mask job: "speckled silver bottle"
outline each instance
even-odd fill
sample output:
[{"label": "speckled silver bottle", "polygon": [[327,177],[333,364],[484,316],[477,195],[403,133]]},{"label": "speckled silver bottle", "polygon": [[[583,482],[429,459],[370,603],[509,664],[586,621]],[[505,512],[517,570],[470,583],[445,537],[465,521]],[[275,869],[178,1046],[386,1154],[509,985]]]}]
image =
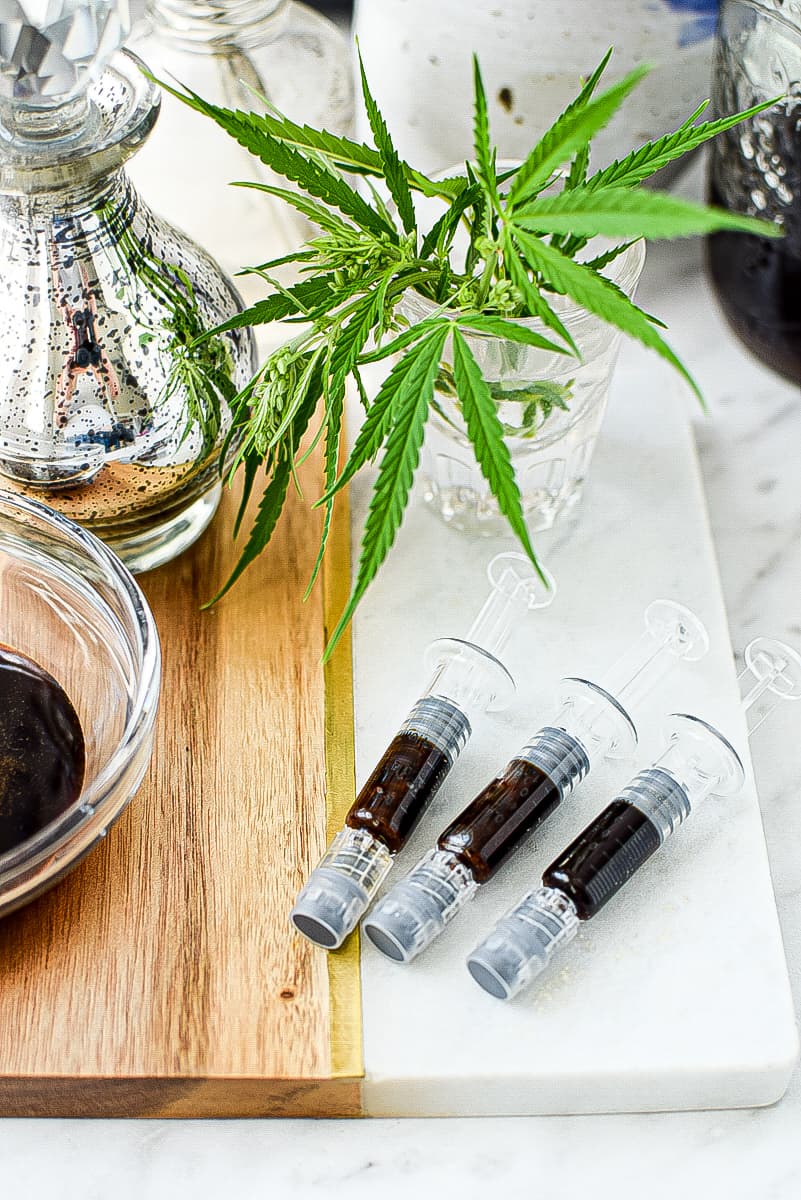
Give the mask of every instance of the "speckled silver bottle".
[{"label": "speckled silver bottle", "polygon": [[231,332],[216,342],[219,387],[212,402],[200,406],[185,373],[175,369],[186,352],[186,306],[195,325],[210,330],[242,307],[233,285],[204,250],[151,213],[131,186],[122,165],[150,133],[158,113],[158,95],[132,54],[113,53],[124,37],[127,23],[124,0],[53,0],[40,22],[22,12],[0,17],[0,335],[0,484],[41,499],[99,534],[135,570],[149,569],[175,556],[197,537],[214,514],[220,495],[219,456],[232,417],[226,399],[243,385],[253,367],[253,339],[248,331]]}]

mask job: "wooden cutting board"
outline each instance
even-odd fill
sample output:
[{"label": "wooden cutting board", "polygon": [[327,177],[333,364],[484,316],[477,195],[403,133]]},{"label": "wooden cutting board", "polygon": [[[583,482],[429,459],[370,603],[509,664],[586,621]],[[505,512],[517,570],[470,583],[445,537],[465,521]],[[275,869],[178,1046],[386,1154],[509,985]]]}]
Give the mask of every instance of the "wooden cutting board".
[{"label": "wooden cutting board", "polygon": [[[315,950],[291,930],[287,915],[295,894],[325,846],[329,826],[338,827],[353,795],[353,724],[350,644],[344,639],[325,671],[320,664],[326,631],[345,603],[349,582],[348,519],[343,503],[336,519],[325,577],[305,605],[300,602],[317,552],[319,526],[309,506],[293,492],[271,547],[215,609],[200,611],[236,561],[230,537],[236,497],[227,494],[208,534],[179,560],[141,579],[161,632],[164,662],[162,697],[153,759],[146,783],[108,837],[62,885],[0,925],[0,1114],[94,1116],[350,1115],[360,1112],[361,1042],[357,944],[332,957]],[[306,494],[319,494],[315,462],[304,468]]]}]

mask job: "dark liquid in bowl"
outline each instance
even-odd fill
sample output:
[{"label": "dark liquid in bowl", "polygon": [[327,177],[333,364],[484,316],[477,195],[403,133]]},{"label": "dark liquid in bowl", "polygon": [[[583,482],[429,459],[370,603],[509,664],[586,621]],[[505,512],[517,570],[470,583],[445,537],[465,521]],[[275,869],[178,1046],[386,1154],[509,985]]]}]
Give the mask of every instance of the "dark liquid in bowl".
[{"label": "dark liquid in bowl", "polygon": [[0,855],[31,837],[72,806],[80,795],[85,771],[85,743],[79,720],[71,702],[60,684],[34,661],[7,647],[0,646]]}]

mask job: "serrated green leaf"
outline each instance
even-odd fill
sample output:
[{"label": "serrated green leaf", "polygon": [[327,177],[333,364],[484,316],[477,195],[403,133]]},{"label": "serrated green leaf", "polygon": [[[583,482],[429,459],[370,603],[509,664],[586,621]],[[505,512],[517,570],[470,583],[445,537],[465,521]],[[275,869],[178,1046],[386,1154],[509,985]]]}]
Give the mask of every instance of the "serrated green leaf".
[{"label": "serrated green leaf", "polygon": [[215,604],[226,594],[247,568],[266,548],[270,541],[282,511],[293,472],[294,455],[307,428],[316,404],[314,389],[310,389],[304,404],[297,413],[293,422],[291,436],[281,447],[273,462],[272,475],[260,502],[248,539],[232,572],[220,590],[202,607],[207,608]]},{"label": "serrated green leaf", "polygon": [[497,205],[498,197],[494,159],[491,149],[487,99],[477,55],[473,54],[474,109],[473,118],[474,150],[476,170],[492,203]]},{"label": "serrated green leaf", "polygon": [[306,314],[311,306],[332,300],[334,277],[332,273],[303,280],[279,293],[270,296],[241,311],[197,339],[198,343],[206,340],[213,335],[246,327],[260,326],[283,320],[289,316],[296,314]]},{"label": "serrated green leaf", "polygon": [[564,186],[566,191],[572,190],[582,185],[586,178],[588,170],[590,153],[589,148],[589,143],[578,151],[574,157],[573,161],[566,177]]},{"label": "serrated green leaf", "polygon": [[262,462],[262,456],[251,450],[245,454],[243,462],[243,488],[233,527],[233,536],[235,540],[240,531],[255,480]]},{"label": "serrated green leaf", "polygon": [[[319,153],[333,165],[351,172],[381,178],[382,166],[380,155],[371,147],[348,138],[295,123],[275,109],[265,113],[248,112],[211,105],[189,89],[182,91],[157,78],[146,70],[142,72],[163,90],[191,108],[210,117],[238,142],[242,138],[248,140],[261,133],[303,153]],[[426,195],[447,197],[458,194],[465,180],[458,176],[433,181],[404,162],[403,166],[410,186]]]},{"label": "serrated green leaf", "polygon": [[659,335],[647,316],[618,288],[603,276],[565,256],[539,238],[518,229],[516,236],[525,252],[528,261],[543,274],[558,292],[569,295],[577,303],[655,351],[674,366],[686,380],[703,405],[703,400],[698,386],[684,365]]},{"label": "serrated green leaf", "polygon": [[[783,97],[777,97],[736,114],[694,126],[690,126],[686,123],[673,133],[645,144],[620,160],[616,160],[586,180],[587,188],[600,188],[610,186],[634,187],[672,162],[723,132],[771,107]],[[695,115],[707,105],[702,105]]]},{"label": "serrated green leaf", "polygon": [[370,91],[360,51],[358,59],[362,89],[366,112],[377,150],[381,160],[385,181],[397,208],[404,228],[407,233],[413,232],[416,227],[415,216],[411,193],[403,165],[393,143],[384,119],[373,96]]},{"label": "serrated green leaf", "polygon": [[[570,190],[581,185],[586,178],[589,164],[590,154],[589,142],[578,150],[573,159],[565,181],[565,189]],[[577,101],[578,105],[586,104],[594,93],[602,75],[612,55],[612,48],[610,48],[598,66],[583,86]]]},{"label": "serrated green leaf", "polygon": [[344,379],[351,371],[370,335],[382,310],[378,291],[371,291],[360,299],[353,309],[346,324],[340,327],[331,355],[331,377]]},{"label": "serrated green leaf", "polygon": [[667,193],[617,187],[591,189],[582,187],[556,196],[540,197],[517,211],[513,219],[514,227],[540,233],[564,233],[594,236],[671,239],[729,229],[765,236],[780,236],[780,231],[772,223],[720,209],[703,206]]},{"label": "serrated green leaf", "polygon": [[538,318],[562,338],[575,356],[581,357],[574,340],[564,324],[529,277],[527,268],[507,228],[504,237],[504,260],[511,279],[520,292],[530,315]]},{"label": "serrated green leaf", "polygon": [[[264,122],[254,114],[239,113],[208,103],[187,88],[192,107],[208,116],[223,128],[248,151],[281,176],[296,183],[311,195],[321,199],[351,218],[359,226],[377,235],[388,234],[396,239],[397,233],[341,176],[322,166],[320,161],[305,156],[283,141],[269,133]],[[188,98],[168,88],[182,100]]]},{"label": "serrated green leaf", "polygon": [[364,593],[380,567],[394,542],[408,499],[409,492],[418,462],[437,371],[447,331],[443,329],[430,336],[423,352],[418,349],[418,361],[424,370],[419,387],[407,393],[397,406],[367,514],[357,575],[351,595],[326,648],[326,657],[331,653]]},{"label": "serrated green leaf", "polygon": [[326,501],[346,484],[360,468],[377,455],[392,424],[395,412],[424,387],[430,373],[432,359],[439,360],[451,322],[443,321],[430,326],[426,323],[416,327],[418,340],[394,366],[383,382],[368,411],[345,466],[333,489],[328,489],[321,500]]},{"label": "serrated green leaf", "polygon": [[469,186],[465,180],[465,188],[459,196],[454,198],[451,204],[423,238],[420,250],[420,257],[425,258],[436,248],[438,255],[444,260],[453,236],[465,211],[472,205],[478,202],[481,196],[480,188],[475,185]]},{"label": "serrated green leaf", "polygon": [[[301,193],[261,182],[251,181],[239,181],[231,185],[244,189],[254,190],[276,197],[294,208],[314,224],[329,233],[336,235],[351,231],[353,227],[323,204]],[[291,255],[283,261],[292,261]],[[283,260],[276,260],[279,265]]]},{"label": "serrated green leaf", "polygon": [[[326,439],[324,461],[324,487],[326,492],[333,488],[336,481],[344,407],[345,388],[344,384],[332,394],[326,419]],[[320,571],[328,541],[333,515],[335,497],[331,496],[325,503],[324,510],[323,524],[319,549],[304,596],[304,600],[310,595]]]},{"label": "serrated green leaf", "polygon": [[359,359],[359,365],[364,365],[381,361],[396,354],[421,338],[435,328],[440,320],[448,321],[445,317],[434,316],[421,322],[415,323],[388,342],[383,344],[375,350],[363,355]]},{"label": "serrated green leaf", "polygon": [[458,328],[453,335],[453,367],[455,384],[462,412],[478,463],[502,512],[546,585],[547,581],[539,566],[531,542],[523,511],[521,496],[495,403],[467,342]]},{"label": "serrated green leaf", "polygon": [[605,126],[618,109],[626,97],[647,73],[648,66],[639,66],[594,100],[584,100],[585,87],[577,100],[570,105],[538,142],[516,173],[507,196],[507,211],[512,211],[524,203],[545,186],[557,169],[584,146]]},{"label": "serrated green leaf", "polygon": [[638,239],[635,239],[615,246],[590,260],[587,260],[584,265],[588,266],[593,270],[600,272],[614,261],[634,245]]},{"label": "serrated green leaf", "polygon": [[538,348],[552,353],[567,354],[568,350],[563,346],[558,345],[541,334],[522,325],[498,316],[482,314],[460,314],[457,319],[458,325],[477,332]]}]

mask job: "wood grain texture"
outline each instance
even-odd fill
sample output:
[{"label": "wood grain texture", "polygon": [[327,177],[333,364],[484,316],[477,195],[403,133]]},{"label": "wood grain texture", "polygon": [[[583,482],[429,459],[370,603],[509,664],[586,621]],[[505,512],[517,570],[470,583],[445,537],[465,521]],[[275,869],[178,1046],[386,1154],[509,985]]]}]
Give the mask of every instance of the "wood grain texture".
[{"label": "wood grain texture", "polygon": [[[105,842],[58,888],[0,924],[0,1113],[41,1115],[357,1115],[362,1049],[350,1027],[344,1045],[331,1025],[331,1011],[358,1004],[358,961],[347,955],[330,975],[326,956],[292,932],[287,917],[294,896],[324,848],[327,826],[325,733],[329,734],[329,775],[339,779],[337,806],[352,793],[352,706],[350,692],[333,698],[339,717],[326,723],[325,682],[321,661],[326,621],[322,587],[300,604],[317,548],[318,526],[307,504],[292,493],[273,545],[219,605],[204,614],[200,609],[235,561],[229,533],[236,499],[227,495],[210,532],[178,561],[142,579],[161,633],[164,659],[163,691],[154,756],[147,782]],[[329,603],[348,585],[347,538],[338,527],[333,578],[324,587]],[[327,683],[350,677],[349,647],[344,646]],[[304,482],[308,494],[317,494],[316,463],[307,463]]]}]

